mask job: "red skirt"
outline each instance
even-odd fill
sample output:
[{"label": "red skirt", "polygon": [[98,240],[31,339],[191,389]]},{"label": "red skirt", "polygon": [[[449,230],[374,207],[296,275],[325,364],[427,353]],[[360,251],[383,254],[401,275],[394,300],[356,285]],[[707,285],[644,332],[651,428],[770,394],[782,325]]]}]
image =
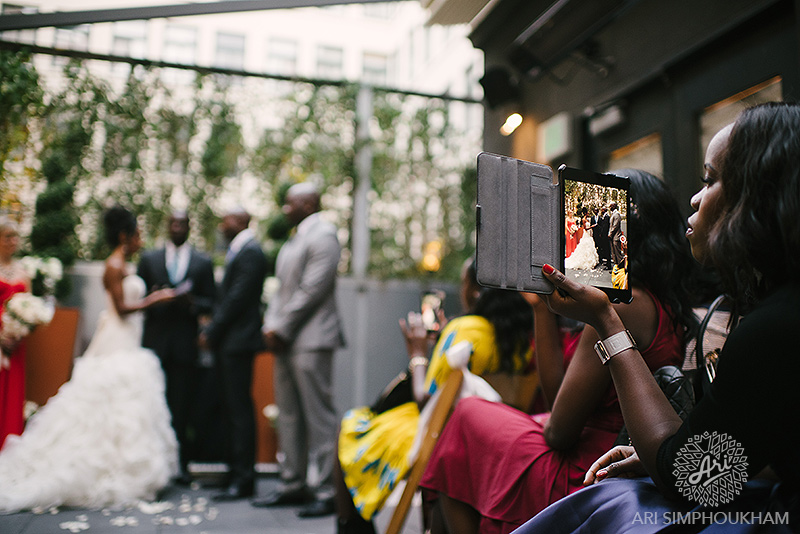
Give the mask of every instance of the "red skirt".
[{"label": "red skirt", "polygon": [[21,435],[24,427],[25,379],[25,346],[23,341],[10,358],[10,367],[0,369],[0,449],[9,434]]},{"label": "red skirt", "polygon": [[594,428],[585,428],[577,445],[570,451],[557,451],[550,448],[545,441],[543,431],[549,414],[529,415],[503,404],[495,403],[472,397],[461,400],[446,425],[438,441],[421,482],[421,486],[465,503],[477,510],[482,517],[480,533],[509,533],[550,504],[582,487],[584,475],[593,462],[613,445],[618,433]]}]

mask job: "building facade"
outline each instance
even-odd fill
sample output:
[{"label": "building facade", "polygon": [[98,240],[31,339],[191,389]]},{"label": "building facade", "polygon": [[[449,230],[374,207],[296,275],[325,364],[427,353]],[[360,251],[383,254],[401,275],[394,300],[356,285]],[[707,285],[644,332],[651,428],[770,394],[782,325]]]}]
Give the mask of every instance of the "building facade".
[{"label": "building facade", "polygon": [[[484,149],[557,166],[561,163],[598,171],[633,166],[654,172],[670,184],[688,214],[690,197],[699,188],[705,147],[716,130],[731,121],[743,106],[767,100],[797,100],[800,96],[800,47],[798,2],[787,0],[670,0],[603,0],[584,2],[577,0],[496,0],[489,2],[469,0],[428,1],[432,21],[463,22],[466,17],[472,25],[471,41],[484,52],[486,76],[482,82],[486,90]],[[510,112],[519,112],[524,120],[514,133],[505,137],[498,131]]]}]

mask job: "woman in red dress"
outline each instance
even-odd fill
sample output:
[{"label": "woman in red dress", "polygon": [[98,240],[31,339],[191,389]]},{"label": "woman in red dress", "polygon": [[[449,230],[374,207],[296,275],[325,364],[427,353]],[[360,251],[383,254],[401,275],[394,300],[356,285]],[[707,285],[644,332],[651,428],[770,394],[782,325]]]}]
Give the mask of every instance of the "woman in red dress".
[{"label": "woman in red dress", "polygon": [[[440,437],[420,485],[437,493],[446,524],[451,533],[509,533],[553,502],[582,487],[584,473],[596,458],[612,446],[624,423],[609,372],[599,361],[593,347],[600,337],[590,325],[584,328],[571,361],[566,360],[558,340],[556,317],[549,312],[543,300],[531,294],[535,318],[536,361],[542,389],[551,412],[531,416],[507,406],[466,399],[459,402]],[[661,181],[641,171],[620,171],[631,178],[631,196],[637,207],[631,238],[637,240],[637,262],[632,269],[638,277],[632,285],[633,301],[629,304],[616,304],[615,309],[636,341],[651,372],[662,366],[682,364],[685,344],[697,322],[692,312],[689,283],[696,268],[684,236],[685,224],[677,204]]]},{"label": "woman in red dress", "polygon": [[[24,341],[3,336],[0,328],[0,449],[9,434],[21,435],[24,425],[25,379],[25,350]],[[19,236],[15,225],[7,220],[0,220],[0,318],[6,302],[15,293],[30,291],[30,282],[21,266],[13,257],[17,250],[19,242]]]},{"label": "woman in red dress", "polygon": [[576,234],[578,227],[572,211],[568,209],[565,219],[565,257],[569,257],[577,246],[578,241]]}]

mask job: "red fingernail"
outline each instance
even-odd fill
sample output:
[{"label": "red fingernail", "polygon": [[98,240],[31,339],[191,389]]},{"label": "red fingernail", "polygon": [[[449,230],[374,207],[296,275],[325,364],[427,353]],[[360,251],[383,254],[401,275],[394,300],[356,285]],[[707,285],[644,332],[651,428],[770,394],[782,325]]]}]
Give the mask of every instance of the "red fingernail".
[{"label": "red fingernail", "polygon": [[543,272],[548,275],[552,274],[553,273],[555,269],[551,265],[547,264],[544,264],[542,268]]}]

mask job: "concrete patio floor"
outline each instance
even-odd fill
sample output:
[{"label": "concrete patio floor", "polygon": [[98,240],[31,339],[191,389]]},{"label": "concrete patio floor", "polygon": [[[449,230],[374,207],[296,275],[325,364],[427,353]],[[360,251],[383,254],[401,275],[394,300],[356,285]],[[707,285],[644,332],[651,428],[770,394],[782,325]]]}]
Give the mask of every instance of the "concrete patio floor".
[{"label": "concrete patio floor", "polygon": [[[180,534],[336,534],[335,516],[300,520],[296,515],[297,507],[272,508],[268,509],[251,507],[249,500],[216,503],[211,497],[219,490],[209,485],[207,478],[203,484],[195,483],[192,487],[172,486],[166,488],[157,502],[143,504],[139,507],[121,510],[92,510],[61,508],[56,511],[41,510],[0,516],[0,534]],[[418,496],[404,526],[403,534],[422,534]],[[375,520],[377,531],[382,533],[388,524],[395,503],[399,493],[395,493]],[[260,474],[257,480],[257,494],[264,495],[278,486],[277,476]]]}]

